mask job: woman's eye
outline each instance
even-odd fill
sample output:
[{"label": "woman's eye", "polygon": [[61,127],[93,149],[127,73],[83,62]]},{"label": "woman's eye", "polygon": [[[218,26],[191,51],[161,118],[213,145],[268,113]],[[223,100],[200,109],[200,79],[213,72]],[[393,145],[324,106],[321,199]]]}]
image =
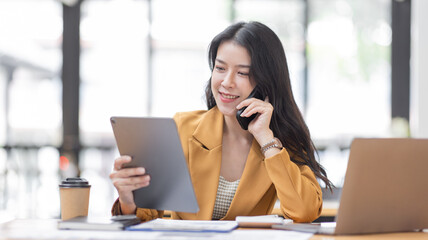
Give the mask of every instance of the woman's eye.
[{"label": "woman's eye", "polygon": [[225,69],[223,67],[217,66],[214,68],[219,71],[224,71]]},{"label": "woman's eye", "polygon": [[248,76],[249,74],[250,73],[242,72],[238,72],[238,75],[244,76]]}]

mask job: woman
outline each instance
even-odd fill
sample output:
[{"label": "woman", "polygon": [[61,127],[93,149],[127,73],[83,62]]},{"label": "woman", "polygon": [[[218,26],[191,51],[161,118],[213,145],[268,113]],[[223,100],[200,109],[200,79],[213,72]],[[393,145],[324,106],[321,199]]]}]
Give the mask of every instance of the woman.
[{"label": "woman", "polygon": [[[209,48],[209,58],[212,74],[206,88],[207,111],[197,111],[177,114],[173,117],[176,122],[200,209],[199,213],[172,213],[173,219],[226,220],[234,220],[237,215],[259,215],[270,214],[277,199],[281,201],[280,209],[284,216],[298,222],[311,222],[319,217],[322,207],[322,192],[316,178],[321,179],[331,189],[331,184],[324,171],[316,160],[314,154],[315,150],[307,127],[296,104],[292,93],[285,54],[281,42],[274,32],[266,26],[257,22],[241,22],[232,25],[216,36],[212,41]],[[121,156],[115,160],[114,169],[110,177],[120,196],[111,209],[113,214],[136,214],[145,221],[162,216],[164,211],[136,208],[131,191],[149,185],[150,179],[143,168],[122,169],[121,166],[131,160],[129,156]],[[238,123],[235,112],[243,107],[247,107],[241,116],[246,117],[257,114],[245,131]],[[256,86],[265,99],[247,98]]]}]

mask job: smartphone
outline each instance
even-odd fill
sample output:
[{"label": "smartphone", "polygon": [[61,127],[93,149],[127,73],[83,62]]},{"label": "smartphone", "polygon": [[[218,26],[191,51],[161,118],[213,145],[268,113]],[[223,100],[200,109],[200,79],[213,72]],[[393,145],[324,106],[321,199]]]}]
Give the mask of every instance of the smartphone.
[{"label": "smartphone", "polygon": [[[252,115],[248,117],[244,117],[240,116],[242,113],[247,107],[242,107],[244,108],[239,109],[236,114],[236,117],[240,125],[244,130],[248,130],[248,126],[251,121],[256,117],[257,113]],[[252,98],[256,98],[262,100],[264,100],[264,97],[259,88],[256,86],[247,98],[247,99]]]}]

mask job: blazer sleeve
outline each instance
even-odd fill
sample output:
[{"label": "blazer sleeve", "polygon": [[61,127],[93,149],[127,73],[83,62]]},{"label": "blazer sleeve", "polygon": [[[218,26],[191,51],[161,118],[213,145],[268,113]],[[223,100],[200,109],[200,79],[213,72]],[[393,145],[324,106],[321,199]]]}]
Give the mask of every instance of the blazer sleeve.
[{"label": "blazer sleeve", "polygon": [[299,165],[291,161],[287,151],[284,147],[281,152],[269,158],[265,159],[265,164],[268,174],[276,189],[278,198],[279,198],[281,211],[284,216],[294,220],[296,222],[311,222],[319,217],[322,209],[322,191],[313,171],[306,165]]},{"label": "blazer sleeve", "polygon": [[[164,211],[162,210],[149,209],[141,208],[137,208],[136,212],[136,216],[141,219],[142,222],[149,221],[158,218],[162,218],[164,214]],[[112,215],[121,215],[123,214],[121,210],[119,199],[117,199],[113,205],[111,211]]]}]

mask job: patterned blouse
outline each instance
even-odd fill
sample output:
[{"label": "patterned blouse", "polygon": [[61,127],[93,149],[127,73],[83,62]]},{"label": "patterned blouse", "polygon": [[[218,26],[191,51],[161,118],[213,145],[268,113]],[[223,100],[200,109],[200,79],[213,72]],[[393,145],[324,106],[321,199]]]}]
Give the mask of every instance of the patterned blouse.
[{"label": "patterned blouse", "polygon": [[240,181],[240,179],[237,180],[232,182],[227,181],[223,176],[220,176],[219,181],[215,204],[214,207],[212,219],[214,220],[218,220],[224,217],[225,216],[234,197],[237,188]]}]

